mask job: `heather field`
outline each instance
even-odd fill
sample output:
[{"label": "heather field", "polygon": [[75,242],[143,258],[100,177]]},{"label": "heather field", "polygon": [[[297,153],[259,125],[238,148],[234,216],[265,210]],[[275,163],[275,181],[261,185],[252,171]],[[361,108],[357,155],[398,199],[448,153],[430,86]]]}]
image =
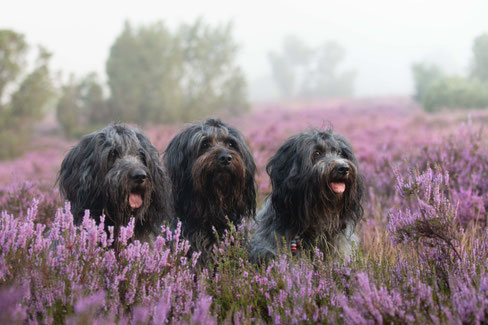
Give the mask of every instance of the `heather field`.
[{"label": "heather field", "polygon": [[[488,121],[488,112],[475,110],[427,114],[407,99],[378,99],[290,105],[262,105],[246,116],[225,120],[242,130],[253,152],[258,168],[259,205],[270,190],[268,177],[264,170],[267,161],[288,136],[306,129],[331,127],[351,141],[367,186],[367,195],[364,201],[364,218],[357,228],[361,242],[354,257],[346,259],[332,259],[319,251],[311,251],[300,260],[286,252],[268,265],[255,266],[246,259],[247,226],[231,230],[214,249],[214,263],[204,270],[197,267],[198,254],[187,258],[188,244],[181,240],[179,230],[172,232],[165,228],[152,245],[130,240],[133,229],[130,225],[120,233],[121,250],[116,254],[110,246],[114,238],[86,216],[82,226],[74,227],[68,205],[61,201],[54,183],[63,156],[74,143],[46,135],[39,135],[31,145],[32,150],[20,158],[0,164],[0,323],[132,324],[165,323],[209,324],[216,323],[248,324],[255,323],[293,324],[298,323],[351,324],[473,324],[488,323],[488,137],[483,127]],[[182,125],[150,127],[144,130],[160,152]]]}]

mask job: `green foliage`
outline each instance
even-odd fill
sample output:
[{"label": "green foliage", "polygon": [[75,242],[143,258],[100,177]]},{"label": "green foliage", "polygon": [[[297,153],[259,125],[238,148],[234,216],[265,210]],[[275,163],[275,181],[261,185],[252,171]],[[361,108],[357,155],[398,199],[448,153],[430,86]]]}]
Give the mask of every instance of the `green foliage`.
[{"label": "green foliage", "polygon": [[476,38],[473,45],[472,52],[473,50],[474,60],[471,75],[472,77],[483,81],[488,82],[488,33],[484,33]]},{"label": "green foliage", "polygon": [[449,108],[453,109],[458,108],[488,108],[488,83],[476,80],[472,80],[459,77],[444,77],[433,82],[427,89],[422,99],[422,103],[427,111],[434,111],[441,108]]},{"label": "green foliage", "polygon": [[282,53],[270,52],[268,56],[274,80],[280,91],[283,98],[301,97],[304,98],[325,98],[341,96],[349,96],[353,94],[356,72],[351,70],[342,72],[337,70],[345,57],[345,50],[339,43],[330,41],[315,49],[309,47],[300,39],[295,36],[288,36],[283,40]]},{"label": "green foliage", "polygon": [[4,94],[6,88],[9,84],[17,79],[22,70],[22,68],[25,63],[25,56],[28,46],[23,35],[10,30],[0,30],[0,102],[3,98]]},{"label": "green foliage", "polygon": [[434,111],[443,108],[455,109],[464,108],[488,108],[488,34],[483,34],[476,38],[473,45],[473,51],[474,61],[471,73],[469,78],[465,78],[457,76],[445,76],[438,66],[417,63],[412,66],[412,70],[415,83],[415,93],[414,98],[428,111]]},{"label": "green foliage", "polygon": [[96,74],[92,73],[78,81],[72,76],[67,84],[62,87],[62,93],[57,105],[57,118],[66,136],[71,137],[78,137],[90,131],[92,131],[98,127],[110,121],[110,113],[103,93],[103,89],[98,79]]},{"label": "green foliage", "polygon": [[415,93],[414,98],[418,101],[423,102],[428,88],[430,87],[432,83],[438,80],[443,77],[443,73],[440,68],[433,64],[429,65],[424,63],[416,63],[412,65],[412,71],[414,79],[415,85]]},{"label": "green foliage", "polygon": [[38,50],[38,58],[32,71],[26,73],[25,57],[28,47],[23,35],[9,30],[0,30],[0,140],[2,144],[0,148],[0,159],[13,157],[21,154],[30,139],[30,135],[36,122],[44,116],[44,109],[54,94],[49,72],[48,64],[51,54],[40,46]]},{"label": "green foliage", "polygon": [[134,29],[129,23],[125,24],[124,29],[112,46],[106,68],[111,92],[110,107],[112,119],[141,123],[152,122],[186,121],[203,117],[218,111],[236,113],[247,109],[246,92],[246,84],[242,73],[235,63],[237,47],[231,36],[232,25],[212,27],[199,19],[193,24],[184,24],[173,33],[161,22]]}]

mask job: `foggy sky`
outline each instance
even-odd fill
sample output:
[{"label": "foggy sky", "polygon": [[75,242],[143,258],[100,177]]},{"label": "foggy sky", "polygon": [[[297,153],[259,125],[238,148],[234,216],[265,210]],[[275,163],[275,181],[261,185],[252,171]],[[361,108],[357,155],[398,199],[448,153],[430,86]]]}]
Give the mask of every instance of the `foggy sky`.
[{"label": "foggy sky", "polygon": [[447,1],[443,0],[398,0],[284,1],[231,1],[209,0],[200,1],[102,0],[68,1],[57,0],[35,1],[17,0],[8,2],[4,0],[0,10],[0,28],[9,28],[25,34],[29,43],[40,43],[53,52],[52,67],[66,74],[73,72],[80,75],[95,70],[105,79],[105,64],[111,45],[121,30],[126,19],[135,24],[150,23],[159,20],[164,20],[171,29],[183,22],[193,22],[198,16],[210,23],[234,21],[234,37],[241,46],[239,61],[244,70],[251,85],[251,94],[254,99],[265,99],[273,93],[266,88],[270,73],[267,54],[270,50],[279,50],[283,36],[293,34],[303,39],[311,46],[317,46],[327,40],[336,40],[346,49],[347,57],[343,69],[357,69],[356,94],[360,96],[395,95],[404,95],[412,93],[413,85],[410,67],[413,62],[425,60],[438,63],[450,73],[463,73],[467,71],[471,58],[471,48],[474,37],[488,30],[488,0]]}]

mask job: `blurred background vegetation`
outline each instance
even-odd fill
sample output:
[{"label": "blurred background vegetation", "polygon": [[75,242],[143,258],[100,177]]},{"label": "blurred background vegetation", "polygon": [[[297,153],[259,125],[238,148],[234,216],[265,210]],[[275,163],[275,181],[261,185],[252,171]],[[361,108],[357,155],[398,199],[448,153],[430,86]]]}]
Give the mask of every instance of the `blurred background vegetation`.
[{"label": "blurred background vegetation", "polygon": [[42,47],[38,48],[34,67],[27,69],[26,64],[26,57],[30,49],[23,35],[10,30],[0,30],[0,148],[0,158],[9,158],[20,154],[26,142],[28,142],[36,122],[42,118],[45,112],[45,107],[54,96],[54,89],[50,78],[49,63],[50,53]]},{"label": "blurred background vegetation", "polygon": [[[41,46],[35,47],[27,42],[23,34],[10,30],[0,30],[0,144],[0,159],[8,159],[19,155],[28,147],[37,123],[44,118],[47,112],[55,112],[56,121],[65,136],[74,139],[114,121],[128,122],[140,125],[195,121],[210,115],[229,116],[242,114],[250,109],[247,80],[237,60],[239,46],[233,36],[233,27],[231,23],[212,25],[199,18],[192,23],[183,23],[171,29],[162,21],[136,26],[127,21],[112,44],[105,64],[106,78],[93,72],[80,76],[72,74],[65,80],[49,68],[51,54]],[[346,50],[336,41],[325,41],[317,45],[311,45],[293,34],[282,39],[281,49],[267,53],[272,79],[282,101],[300,100],[353,97],[357,72],[346,67]],[[488,34],[482,34],[473,41],[471,66],[467,75],[449,75],[435,64],[425,62],[413,64],[412,70],[415,86],[414,99],[428,111],[447,109],[488,108]]]},{"label": "blurred background vegetation", "polygon": [[445,108],[449,109],[488,108],[488,32],[479,36],[474,40],[472,48],[473,59],[469,74],[465,76],[445,74],[442,69],[434,64],[418,63],[414,64],[412,68],[415,84],[415,99],[428,111],[437,111]]},{"label": "blurred background vegetation", "polygon": [[271,67],[272,77],[278,88],[282,99],[291,99],[295,98],[306,99],[320,99],[334,97],[347,97],[353,95],[356,72],[352,70],[340,72],[339,67],[345,57],[345,49],[338,43],[334,41],[329,41],[315,48],[311,47],[295,35],[289,35],[283,39],[281,53],[270,52],[268,56]]}]

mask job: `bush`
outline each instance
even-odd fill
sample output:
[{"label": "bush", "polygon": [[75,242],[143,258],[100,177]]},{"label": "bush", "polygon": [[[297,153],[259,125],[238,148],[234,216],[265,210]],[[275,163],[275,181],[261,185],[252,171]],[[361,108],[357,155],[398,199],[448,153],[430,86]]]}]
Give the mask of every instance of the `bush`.
[{"label": "bush", "polygon": [[235,62],[238,48],[232,36],[231,24],[213,27],[199,19],[193,24],[184,24],[175,31],[171,31],[161,22],[134,29],[129,23],[125,24],[124,29],[112,45],[106,67],[111,95],[109,106],[112,118],[126,122],[134,122],[139,124],[178,121],[189,121],[220,112],[237,113],[248,109],[245,79],[242,72]]},{"label": "bush", "polygon": [[[0,144],[0,159],[12,158],[21,154],[27,146],[35,123],[44,117],[44,110],[54,94],[52,87],[48,65],[51,54],[39,46],[38,55],[33,71],[26,71],[26,65],[25,58],[28,53],[28,45],[23,35],[10,30],[0,30]],[[10,92],[11,88],[15,91]]]},{"label": "bush", "polygon": [[95,130],[110,121],[109,113],[106,101],[104,98],[103,89],[95,73],[91,73],[77,81],[72,75],[69,82],[62,87],[61,92],[61,97],[58,102],[56,110],[57,118],[66,136],[76,138]]},{"label": "bush", "polygon": [[458,108],[488,108],[488,82],[484,82],[477,80],[471,80],[458,77],[443,77],[433,82],[429,85],[420,99],[422,104],[427,111],[434,111],[443,108],[455,109]]}]

